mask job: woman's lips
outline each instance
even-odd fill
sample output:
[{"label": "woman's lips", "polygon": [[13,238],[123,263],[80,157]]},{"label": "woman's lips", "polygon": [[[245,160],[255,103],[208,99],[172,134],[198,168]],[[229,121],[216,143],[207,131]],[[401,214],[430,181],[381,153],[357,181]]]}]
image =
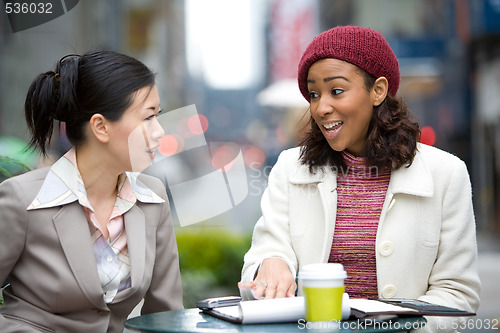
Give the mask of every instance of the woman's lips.
[{"label": "woman's lips", "polygon": [[332,121],[334,122],[323,123],[322,126],[324,130],[324,134],[327,139],[329,139],[334,138],[342,127],[343,123],[342,121]]}]

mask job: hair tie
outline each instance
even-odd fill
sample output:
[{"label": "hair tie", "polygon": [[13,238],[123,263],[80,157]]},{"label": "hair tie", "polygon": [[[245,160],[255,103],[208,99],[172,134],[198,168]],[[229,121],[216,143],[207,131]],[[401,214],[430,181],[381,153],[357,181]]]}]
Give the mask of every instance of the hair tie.
[{"label": "hair tie", "polygon": [[59,73],[55,73],[54,76],[55,83],[53,91],[53,94],[57,97],[58,97],[59,89],[60,78],[60,74]]}]

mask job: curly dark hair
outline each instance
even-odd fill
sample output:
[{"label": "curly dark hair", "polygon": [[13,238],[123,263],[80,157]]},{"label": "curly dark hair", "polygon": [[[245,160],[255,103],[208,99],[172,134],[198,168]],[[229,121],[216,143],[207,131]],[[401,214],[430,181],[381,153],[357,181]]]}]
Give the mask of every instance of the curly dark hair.
[{"label": "curly dark hair", "polygon": [[[417,149],[417,145],[420,135],[419,125],[410,111],[406,103],[400,98],[393,96],[389,93],[383,102],[378,106],[374,107],[364,149],[364,155],[367,165],[381,168],[390,168],[397,169],[403,166],[407,167],[411,165]],[[301,148],[300,160],[302,164],[309,166],[309,172],[314,173],[316,169],[329,166],[333,169],[346,168],[345,163],[341,153],[331,148],[312,116],[309,121],[309,128],[300,144]],[[377,79],[360,68],[365,80],[365,89],[370,89]]]}]

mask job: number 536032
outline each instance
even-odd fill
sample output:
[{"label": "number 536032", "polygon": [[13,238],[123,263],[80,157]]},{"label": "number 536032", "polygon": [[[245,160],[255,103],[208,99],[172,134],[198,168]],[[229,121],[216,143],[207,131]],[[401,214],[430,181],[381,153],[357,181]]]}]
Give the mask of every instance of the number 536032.
[{"label": "number 536032", "polygon": [[45,3],[26,2],[22,3],[16,2],[5,2],[5,12],[8,14],[52,14],[52,3],[49,2]]}]

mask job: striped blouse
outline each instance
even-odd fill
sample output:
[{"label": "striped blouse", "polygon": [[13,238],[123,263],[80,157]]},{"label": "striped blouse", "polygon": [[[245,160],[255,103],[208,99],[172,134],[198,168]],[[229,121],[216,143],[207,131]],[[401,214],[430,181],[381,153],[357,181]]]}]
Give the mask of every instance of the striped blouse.
[{"label": "striped blouse", "polygon": [[347,166],[346,170],[339,170],[337,178],[337,211],[333,241],[329,261],[343,264],[348,276],[345,281],[346,291],[352,298],[365,298],[374,299],[378,298],[377,286],[375,241],[379,220],[389,183],[391,173],[391,169],[380,170],[376,167],[367,167],[363,157],[356,157],[344,151],[343,156]]}]

